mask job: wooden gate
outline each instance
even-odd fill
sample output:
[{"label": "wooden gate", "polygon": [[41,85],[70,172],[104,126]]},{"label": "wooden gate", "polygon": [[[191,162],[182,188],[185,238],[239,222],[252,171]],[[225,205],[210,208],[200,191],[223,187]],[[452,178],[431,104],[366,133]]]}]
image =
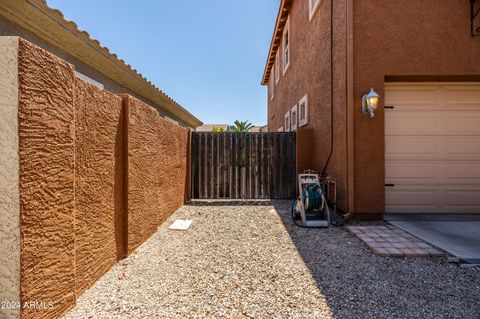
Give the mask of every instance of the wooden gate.
[{"label": "wooden gate", "polygon": [[240,199],[289,199],[295,197],[296,153],[295,133],[237,133],[229,132],[225,133],[193,132],[192,139],[191,163],[192,167],[192,199],[215,199],[219,198]]}]

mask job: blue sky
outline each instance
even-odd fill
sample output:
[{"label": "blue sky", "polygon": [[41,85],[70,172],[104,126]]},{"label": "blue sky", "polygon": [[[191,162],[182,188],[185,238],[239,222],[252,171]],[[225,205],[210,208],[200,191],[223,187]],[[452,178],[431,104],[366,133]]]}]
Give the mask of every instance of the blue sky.
[{"label": "blue sky", "polygon": [[52,7],[61,10],[67,19],[75,21],[79,27],[87,32],[136,69],[205,123],[231,123],[235,120],[247,120],[257,125],[266,124],[266,88],[260,85],[278,8],[279,0],[189,0],[185,1],[171,0],[144,0],[140,1],[116,0],[84,0],[80,1],[48,0],[48,4]]}]

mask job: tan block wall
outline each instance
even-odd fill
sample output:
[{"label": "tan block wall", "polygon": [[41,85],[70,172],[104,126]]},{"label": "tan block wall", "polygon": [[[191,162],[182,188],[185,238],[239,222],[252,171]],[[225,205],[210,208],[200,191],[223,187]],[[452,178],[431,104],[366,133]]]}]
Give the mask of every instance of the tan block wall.
[{"label": "tan block wall", "polygon": [[74,78],[72,66],[32,44],[20,39],[18,64],[19,78],[19,128],[21,239],[21,302],[53,302],[53,309],[23,309],[21,318],[54,318],[60,315],[75,304],[75,279],[74,226],[75,217],[74,200],[74,165],[75,159],[74,136],[74,105],[73,100]]},{"label": "tan block wall", "polygon": [[76,293],[78,297],[116,263],[124,254],[122,224],[123,194],[123,132],[122,99],[118,96],[101,89],[80,79],[76,78],[75,83],[75,204],[76,208],[75,229]]},{"label": "tan block wall", "polygon": [[[19,188],[18,190],[19,181],[18,130],[18,37],[0,37],[0,109],[1,113],[0,120],[0,244],[0,301],[18,303],[20,299],[20,229]],[[16,309],[0,309],[0,318],[18,318],[20,311]]]}]

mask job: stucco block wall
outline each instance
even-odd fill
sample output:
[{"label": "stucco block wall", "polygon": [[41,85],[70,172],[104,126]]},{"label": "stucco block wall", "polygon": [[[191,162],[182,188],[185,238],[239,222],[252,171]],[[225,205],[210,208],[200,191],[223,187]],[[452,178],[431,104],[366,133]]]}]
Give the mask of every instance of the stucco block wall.
[{"label": "stucco block wall", "polygon": [[154,108],[130,96],[118,96],[75,77],[73,66],[23,39],[14,37],[0,37],[0,151],[0,295],[1,301],[21,302],[21,310],[0,309],[0,318],[58,318],[75,305],[75,300],[118,261],[139,246],[185,201],[188,181],[188,154],[190,131],[161,118]]},{"label": "stucco block wall", "polygon": [[[480,65],[478,61],[480,54],[480,39],[470,37],[469,1],[446,0],[442,1],[426,0],[385,1],[381,0],[363,0],[353,2],[354,39],[353,60],[355,139],[354,143],[355,165],[355,211],[359,213],[383,213],[385,205],[384,109],[383,111],[385,93],[384,84],[388,77],[395,77],[399,80],[411,81],[412,77],[418,81],[431,81],[457,81],[454,76],[464,76],[462,81],[468,81],[468,76],[477,76],[477,82],[480,74]],[[380,104],[373,119],[366,118],[361,112],[361,97],[372,87],[381,95]]]},{"label": "stucco block wall", "polygon": [[[289,14],[291,62],[285,74],[281,71],[279,82],[274,84],[274,96],[271,100],[271,92],[268,93],[268,124],[269,130],[274,132],[284,125],[284,116],[304,95],[308,93],[309,105],[309,120],[307,125],[301,128],[314,130],[308,141],[308,146],[302,154],[302,164],[321,173],[327,160],[330,151],[331,121],[331,50],[330,31],[331,11],[330,0],[322,0],[314,16],[309,21],[308,1],[294,0]],[[335,0],[333,10],[333,58],[334,64],[333,71],[334,75],[333,82],[333,153],[325,173],[337,180],[338,192],[338,208],[347,209],[347,199],[346,124],[346,28],[346,0]],[[301,139],[296,142],[302,144]]]},{"label": "stucco block wall", "polygon": [[187,151],[188,129],[182,128],[159,117],[155,110],[146,104],[133,97],[125,95],[124,100],[127,122],[127,146],[128,151],[127,164],[128,169],[127,196],[128,207],[127,211],[128,217],[128,252],[130,253],[152,235],[160,224],[166,219],[179,207],[184,203],[185,198]]},{"label": "stucco block wall", "polygon": [[[18,37],[0,37],[0,166],[0,293],[0,301],[20,302],[20,236],[19,181],[18,118]],[[20,313],[18,309],[0,309],[0,318],[18,318]]]},{"label": "stucco block wall", "polygon": [[75,84],[75,202],[76,209],[75,228],[76,292],[78,297],[107,271],[124,255],[122,222],[123,208],[123,134],[122,99],[118,96],[101,89],[76,77]]},{"label": "stucco block wall", "polygon": [[187,162],[190,133],[188,129],[180,127],[161,118],[157,118],[159,147],[158,185],[159,189],[158,220],[158,225],[162,224],[170,215],[184,204],[187,187],[187,183],[189,183]]},{"label": "stucco block wall", "polygon": [[158,116],[154,109],[137,99],[130,96],[124,96],[124,100],[127,117],[127,145],[128,153],[127,162],[128,172],[127,183],[128,209],[127,213],[128,217],[128,253],[130,253],[152,235],[156,231],[159,219],[158,214],[159,192],[158,185],[159,163],[160,157],[158,140],[157,117]]},{"label": "stucco block wall", "polygon": [[74,183],[75,141],[74,120],[74,75],[72,66],[40,48],[20,39],[18,52],[19,94],[19,130],[21,241],[21,298],[23,302],[53,302],[53,308],[33,309],[23,309],[21,318],[55,318],[75,304],[75,275],[74,232],[75,228]]}]

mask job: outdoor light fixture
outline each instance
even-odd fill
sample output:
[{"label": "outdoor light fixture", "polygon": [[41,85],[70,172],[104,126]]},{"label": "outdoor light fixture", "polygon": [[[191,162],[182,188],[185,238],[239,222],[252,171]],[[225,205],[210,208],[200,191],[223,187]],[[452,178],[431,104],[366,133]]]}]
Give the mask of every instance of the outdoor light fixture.
[{"label": "outdoor light fixture", "polygon": [[371,118],[375,117],[374,116],[374,111],[377,109],[380,96],[375,92],[373,88],[371,88],[370,92],[362,97],[362,112],[367,116]]}]

